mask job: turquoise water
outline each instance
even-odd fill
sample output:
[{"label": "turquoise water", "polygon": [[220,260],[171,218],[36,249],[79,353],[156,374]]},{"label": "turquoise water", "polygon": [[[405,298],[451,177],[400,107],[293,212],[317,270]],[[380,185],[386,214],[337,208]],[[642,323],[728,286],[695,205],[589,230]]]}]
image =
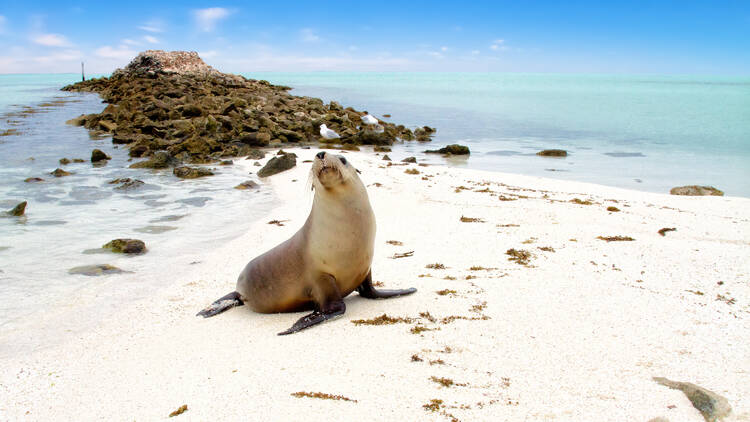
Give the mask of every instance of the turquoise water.
[{"label": "turquoise water", "polygon": [[[646,191],[667,192],[671,187],[688,184],[712,184],[733,196],[750,196],[750,105],[750,78],[673,76],[463,73],[277,73],[259,72],[244,75],[294,87],[293,94],[320,97],[367,110],[376,115],[390,114],[393,122],[414,126],[427,124],[438,128],[433,144],[440,145],[457,142],[470,145],[472,157],[460,165],[483,169],[591,182]],[[545,148],[564,148],[571,154],[567,159],[538,158],[533,153]],[[412,154],[427,148],[423,145],[407,144],[404,153]]]}]

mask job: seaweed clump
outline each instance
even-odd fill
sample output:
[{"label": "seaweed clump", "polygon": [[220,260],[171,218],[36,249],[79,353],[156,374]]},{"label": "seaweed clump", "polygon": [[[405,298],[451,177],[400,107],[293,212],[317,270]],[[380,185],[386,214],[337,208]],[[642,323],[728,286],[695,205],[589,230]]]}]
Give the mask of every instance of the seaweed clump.
[{"label": "seaweed clump", "polygon": [[603,240],[607,242],[618,241],[634,241],[635,239],[629,236],[622,236],[619,235],[615,236],[598,236],[597,239]]},{"label": "seaweed clump", "polygon": [[169,414],[169,417],[174,417],[179,415],[183,413],[188,410],[188,406],[185,404]]},{"label": "seaweed clump", "polygon": [[382,314],[382,315],[372,319],[366,319],[352,320],[351,322],[357,325],[390,325],[400,323],[410,323],[414,321],[413,318],[405,317],[391,317],[386,314]]},{"label": "seaweed clump", "polygon": [[526,250],[518,250],[511,248],[506,251],[506,255],[509,256],[508,260],[516,263],[520,265],[529,265],[529,259],[533,256],[530,252]]},{"label": "seaweed clump", "polygon": [[347,397],[340,395],[333,395],[325,393],[317,392],[305,392],[301,391],[290,394],[293,396],[298,398],[302,398],[304,397],[322,399],[328,400],[347,401],[357,403],[357,400],[351,399]]}]

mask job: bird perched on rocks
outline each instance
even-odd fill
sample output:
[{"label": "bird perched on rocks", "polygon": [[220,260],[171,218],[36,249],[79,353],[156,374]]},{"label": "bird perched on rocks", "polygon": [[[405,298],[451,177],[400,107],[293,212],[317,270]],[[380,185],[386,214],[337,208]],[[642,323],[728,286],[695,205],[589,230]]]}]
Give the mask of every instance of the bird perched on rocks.
[{"label": "bird perched on rocks", "polygon": [[328,128],[325,124],[321,124],[320,128],[320,132],[321,136],[325,139],[337,139],[341,137],[334,131]]},{"label": "bird perched on rocks", "polygon": [[367,114],[363,116],[362,115],[361,119],[363,123],[371,125],[376,124],[378,124],[378,120],[376,118],[369,114]]}]

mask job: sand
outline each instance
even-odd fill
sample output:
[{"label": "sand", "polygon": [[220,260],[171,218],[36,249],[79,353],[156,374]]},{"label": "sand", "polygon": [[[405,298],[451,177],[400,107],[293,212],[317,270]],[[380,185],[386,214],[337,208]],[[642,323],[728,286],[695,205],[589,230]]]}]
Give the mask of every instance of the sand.
[{"label": "sand", "polygon": [[[370,420],[645,421],[660,417],[673,421],[704,420],[683,393],[655,383],[652,376],[693,383],[726,397],[739,421],[750,419],[750,200],[741,198],[669,196],[580,183],[439,166],[389,166],[372,152],[347,152],[346,157],[361,170],[379,224],[372,276],[386,288],[417,287],[416,295],[373,302],[350,294],[345,316],[291,336],[276,336],[304,314],[260,315],[243,306],[210,319],[194,317],[198,310],[234,288],[236,277],[248,260],[292,235],[305,222],[311,203],[307,162],[318,150],[295,149],[299,166],[268,179],[282,204],[248,231],[217,250],[207,251],[200,263],[168,262],[174,275],[156,295],[126,306],[90,328],[40,349],[17,354],[0,362],[0,420],[161,420],[186,403],[188,409],[173,420]],[[414,319],[410,324],[356,325],[351,321],[384,315]],[[529,251],[528,264],[509,260],[508,249]],[[292,396],[297,392],[322,393],[351,400]],[[608,242],[597,237],[628,236],[635,240]],[[85,305],[73,302],[70,312],[85,311]],[[257,171],[251,161],[237,160],[250,171]],[[55,324],[55,319],[38,316],[40,324]],[[393,255],[411,251],[414,255],[393,260]],[[660,228],[677,228],[661,237]],[[283,226],[267,223],[281,219]]]}]

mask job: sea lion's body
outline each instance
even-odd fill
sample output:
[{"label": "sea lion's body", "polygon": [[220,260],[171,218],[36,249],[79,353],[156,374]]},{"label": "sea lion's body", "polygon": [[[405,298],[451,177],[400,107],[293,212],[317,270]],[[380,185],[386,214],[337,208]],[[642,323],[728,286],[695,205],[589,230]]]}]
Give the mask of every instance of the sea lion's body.
[{"label": "sea lion's body", "polygon": [[198,314],[208,317],[240,304],[248,304],[254,311],[262,313],[290,312],[313,308],[315,312],[299,320],[286,334],[295,332],[343,313],[345,309],[343,298],[357,289],[361,295],[370,298],[383,298],[413,293],[416,289],[384,291],[377,291],[372,287],[371,272],[376,228],[375,219],[364,185],[356,174],[356,170],[342,157],[322,152],[317,155],[311,170],[315,194],[311,211],[304,225],[289,239],[250,261],[238,277],[236,291],[218,300]]}]

